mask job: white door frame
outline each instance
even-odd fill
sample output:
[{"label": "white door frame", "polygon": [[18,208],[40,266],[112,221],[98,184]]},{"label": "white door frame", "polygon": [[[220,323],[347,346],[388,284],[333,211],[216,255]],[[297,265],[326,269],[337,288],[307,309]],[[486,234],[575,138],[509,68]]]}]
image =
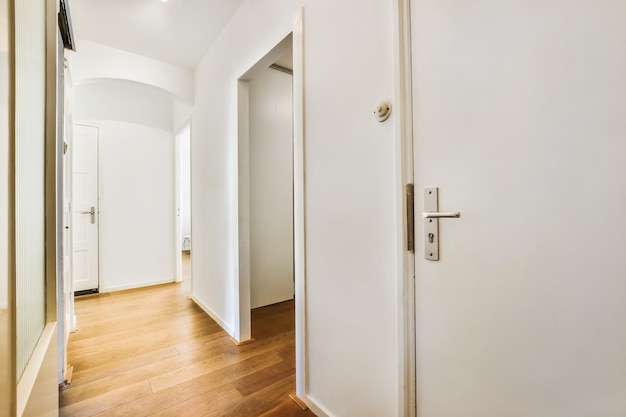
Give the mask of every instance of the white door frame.
[{"label": "white door frame", "polygon": [[63,230],[62,259],[63,271],[62,299],[61,303],[63,307],[62,316],[58,320],[63,322],[63,340],[61,364],[62,365],[60,382],[64,382],[67,365],[67,349],[70,333],[76,329],[76,318],[74,310],[74,295],[72,270],[73,250],[72,234],[73,230],[73,218],[71,205],[72,197],[72,156],[73,118],[73,86],[70,69],[66,64],[63,73],[63,146],[61,150],[63,159],[62,176],[62,202]]},{"label": "white door frame", "polygon": [[[291,46],[293,47],[293,177],[294,187],[294,253],[295,301],[296,367],[296,395],[302,399],[306,399],[306,366],[305,267],[304,154],[304,135],[303,48],[303,30],[302,9],[296,13],[293,26],[286,30],[282,39],[268,49],[265,54],[248,70],[241,75],[237,81],[238,123],[239,165],[238,178],[238,186],[237,211],[239,215],[238,230],[235,251],[239,255],[234,266],[238,278],[235,293],[235,321],[234,338],[238,343],[251,339],[250,296],[249,195],[249,182],[247,178],[248,164],[249,122],[249,81],[275,61]],[[287,39],[291,33],[292,39]]]},{"label": "white door frame", "polygon": [[398,265],[400,271],[398,287],[399,291],[399,326],[398,330],[399,366],[398,375],[399,379],[398,402],[400,416],[413,417],[417,415],[417,395],[416,328],[415,283],[415,259],[414,249],[409,248],[409,239],[416,239],[414,228],[408,229],[415,224],[409,218],[415,218],[414,203],[407,198],[407,184],[412,187],[414,179],[413,142],[412,70],[411,27],[411,0],[395,0],[394,5],[394,31],[393,38],[394,62],[394,94],[396,98],[394,124],[399,127],[395,130],[396,153],[398,162],[396,170],[397,180],[397,201],[401,203],[399,209],[398,236],[403,241],[399,242]]},{"label": "white door frame", "polygon": [[175,282],[180,282],[183,280],[182,265],[182,244],[180,237],[182,227],[181,204],[181,191],[180,187],[181,177],[181,168],[180,164],[181,154],[181,134],[187,129],[189,129],[189,134],[191,137],[191,119],[189,118],[175,133],[174,140],[175,146],[174,159],[174,174],[175,228],[175,232],[176,242],[174,246],[175,250]]},{"label": "white door frame", "polygon": [[[100,180],[101,174],[101,161],[100,157],[101,153],[101,139],[103,131],[102,126],[98,124],[82,121],[75,121],[71,124],[72,132],[72,142],[70,145],[70,157],[72,160],[72,170],[69,174],[73,176],[73,145],[74,137],[73,132],[74,126],[78,125],[96,128],[98,130],[97,151],[97,162],[98,160],[97,175],[98,197],[96,211],[98,222],[98,290],[106,287],[103,278],[102,263],[102,214],[100,209],[102,201],[102,185]],[[70,215],[73,216],[74,195],[73,190],[74,185],[72,180],[70,183],[70,191],[71,211]],[[70,237],[72,241],[71,246],[73,251],[74,242],[73,241],[73,230],[71,230]],[[72,269],[73,267],[73,253],[72,255]],[[72,273],[72,275],[72,281],[74,278]]]}]

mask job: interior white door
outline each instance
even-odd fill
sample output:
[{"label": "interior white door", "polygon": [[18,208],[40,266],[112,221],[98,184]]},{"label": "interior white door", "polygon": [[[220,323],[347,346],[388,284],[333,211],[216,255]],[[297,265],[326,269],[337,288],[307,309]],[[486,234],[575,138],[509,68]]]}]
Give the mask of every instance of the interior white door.
[{"label": "interior white door", "polygon": [[74,287],[74,291],[83,291],[99,288],[99,255],[98,250],[99,238],[98,181],[98,127],[75,124],[73,138],[72,165],[73,174],[72,179],[72,205],[73,221],[72,244],[73,248],[72,265],[72,272]]},{"label": "interior white door", "polygon": [[[586,416],[618,417],[626,415],[626,244],[626,118],[626,3],[620,0],[569,0],[539,1],[517,0],[412,0],[412,16],[415,190],[416,198],[416,321],[418,409],[419,417]],[[440,220],[440,261],[426,261],[423,211],[425,187],[439,187],[439,211],[461,211],[461,218]]]}]

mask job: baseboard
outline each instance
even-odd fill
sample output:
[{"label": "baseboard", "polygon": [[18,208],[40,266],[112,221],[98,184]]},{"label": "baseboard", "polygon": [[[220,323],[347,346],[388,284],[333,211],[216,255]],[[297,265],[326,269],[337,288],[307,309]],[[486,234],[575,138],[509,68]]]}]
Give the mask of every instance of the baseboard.
[{"label": "baseboard", "polygon": [[317,401],[315,399],[308,395],[307,394],[304,400],[305,400],[305,402],[313,413],[318,417],[335,417],[335,416],[323,407],[319,405]]},{"label": "baseboard", "polygon": [[231,326],[228,325],[219,315],[214,312],[207,306],[192,295],[188,297],[197,305],[224,329],[232,338],[234,334],[234,331]]},{"label": "baseboard", "polygon": [[110,287],[104,287],[100,288],[100,293],[104,293],[113,292],[143,288],[153,286],[161,285],[175,282],[175,278],[171,277],[160,280],[132,284],[130,285],[125,285]]}]

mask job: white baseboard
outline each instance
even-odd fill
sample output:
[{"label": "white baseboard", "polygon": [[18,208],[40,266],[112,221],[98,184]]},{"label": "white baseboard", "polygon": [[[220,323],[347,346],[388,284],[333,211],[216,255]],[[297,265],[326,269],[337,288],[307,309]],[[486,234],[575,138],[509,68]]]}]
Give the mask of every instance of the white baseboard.
[{"label": "white baseboard", "polygon": [[98,292],[104,293],[120,291],[141,288],[171,283],[176,282],[174,277],[169,278],[165,278],[161,280],[145,282],[138,283],[134,283],[129,285],[125,285],[110,287],[101,287]]},{"label": "white baseboard", "polygon": [[323,407],[319,405],[317,401],[315,399],[308,395],[306,395],[305,399],[304,399],[306,403],[316,416],[321,417],[333,417],[335,416]]},{"label": "white baseboard", "polygon": [[204,311],[224,329],[231,337],[234,337],[234,331],[231,326],[230,326],[217,314],[213,311],[207,306],[192,295],[189,298]]}]

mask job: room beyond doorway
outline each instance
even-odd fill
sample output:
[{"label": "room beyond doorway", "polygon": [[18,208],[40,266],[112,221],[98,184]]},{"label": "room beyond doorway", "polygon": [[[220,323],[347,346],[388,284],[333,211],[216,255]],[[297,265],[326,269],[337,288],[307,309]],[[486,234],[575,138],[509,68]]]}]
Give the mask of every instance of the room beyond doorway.
[{"label": "room beyond doorway", "polygon": [[293,75],[269,68],[286,55],[291,59],[293,52],[293,35],[289,34],[242,76],[238,79],[238,163],[239,299],[239,317],[234,337],[240,343],[252,338],[250,309],[295,298],[295,248],[299,246],[294,237],[294,175],[294,128]]},{"label": "room beyond doorway", "polygon": [[[252,309],[294,299],[294,244],[293,221],[293,133],[292,76],[286,66],[279,70],[271,66],[249,82],[249,176],[250,250],[250,305]],[[283,56],[288,61],[292,53],[290,48]]]}]

